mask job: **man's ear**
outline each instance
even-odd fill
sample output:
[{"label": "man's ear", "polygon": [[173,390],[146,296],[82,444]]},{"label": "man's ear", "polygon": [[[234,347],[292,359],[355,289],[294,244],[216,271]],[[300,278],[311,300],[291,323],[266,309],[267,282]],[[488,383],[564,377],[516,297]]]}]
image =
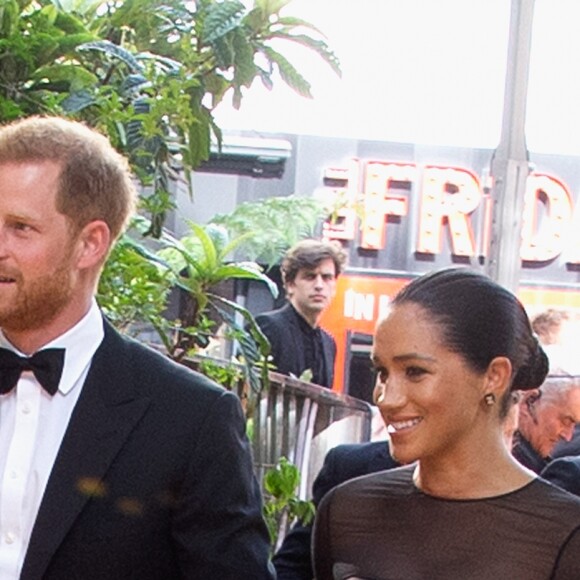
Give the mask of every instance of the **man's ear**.
[{"label": "man's ear", "polygon": [[80,269],[89,269],[93,267],[102,265],[106,258],[110,248],[111,236],[108,225],[103,220],[94,220],[85,225],[77,237],[77,267]]},{"label": "man's ear", "polygon": [[541,395],[540,389],[535,389],[524,392],[522,399],[520,403],[520,412],[522,416],[528,417],[535,423],[537,423],[537,419],[536,402],[540,399]]},{"label": "man's ear", "polygon": [[484,388],[484,395],[493,394],[496,400],[500,400],[503,395],[509,387],[512,373],[512,368],[511,361],[506,357],[495,357],[489,365],[485,375]]}]

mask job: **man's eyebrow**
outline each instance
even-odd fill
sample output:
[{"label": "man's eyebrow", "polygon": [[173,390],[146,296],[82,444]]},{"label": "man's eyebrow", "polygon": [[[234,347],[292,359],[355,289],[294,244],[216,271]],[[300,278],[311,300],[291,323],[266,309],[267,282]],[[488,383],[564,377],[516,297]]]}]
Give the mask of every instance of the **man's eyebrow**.
[{"label": "man's eyebrow", "polygon": [[39,215],[35,215],[23,213],[10,213],[4,218],[8,221],[17,222],[22,222],[37,223],[41,219]]}]

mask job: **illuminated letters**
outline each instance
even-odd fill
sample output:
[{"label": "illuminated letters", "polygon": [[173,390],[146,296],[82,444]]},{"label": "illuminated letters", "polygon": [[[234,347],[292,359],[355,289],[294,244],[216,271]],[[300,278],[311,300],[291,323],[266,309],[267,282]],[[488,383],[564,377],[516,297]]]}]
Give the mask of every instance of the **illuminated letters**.
[{"label": "illuminated letters", "polygon": [[441,238],[441,231],[446,217],[450,229],[452,242],[453,254],[461,256],[475,256],[475,241],[469,215],[478,207],[482,196],[479,182],[475,176],[466,170],[444,167],[427,166],[425,170],[417,247],[417,252],[436,254],[440,252]]},{"label": "illuminated letters", "polygon": [[388,215],[399,216],[407,216],[408,208],[407,195],[397,195],[392,192],[394,182],[410,183],[414,180],[416,170],[415,165],[390,163],[369,162],[366,167],[364,185],[363,220],[361,239],[361,247],[368,249],[380,249],[385,247],[386,219]]},{"label": "illuminated letters", "polygon": [[[552,177],[541,174],[533,174],[528,178],[526,186],[526,195],[522,227],[522,240],[521,259],[528,261],[547,261],[556,257],[564,251],[564,244],[572,222],[572,198],[564,184]],[[540,219],[540,209],[545,209],[544,219]]]},{"label": "illuminated letters", "polygon": [[[421,171],[415,164],[383,161],[364,161],[353,159],[347,168],[325,170],[325,179],[335,184],[340,183],[341,187],[323,188],[333,195],[339,206],[334,221],[324,224],[323,235],[326,239],[354,240],[357,234],[356,225],[360,214],[360,248],[380,251],[386,247],[388,215],[403,218],[408,215],[410,195],[416,191],[418,177],[422,172],[418,208],[419,216],[415,252],[434,255],[441,253],[442,233],[448,227],[452,254],[461,257],[487,256],[491,228],[492,200],[488,193],[484,194],[478,177],[471,171],[458,167],[427,165]],[[578,233],[573,227],[573,199],[565,184],[550,175],[533,173],[528,178],[522,223],[521,260],[534,262],[549,261],[561,255],[570,263],[580,264],[580,251],[577,246]],[[477,240],[474,234],[471,216],[477,210],[481,216]],[[352,308],[360,315],[366,308],[360,298],[353,299]]]}]

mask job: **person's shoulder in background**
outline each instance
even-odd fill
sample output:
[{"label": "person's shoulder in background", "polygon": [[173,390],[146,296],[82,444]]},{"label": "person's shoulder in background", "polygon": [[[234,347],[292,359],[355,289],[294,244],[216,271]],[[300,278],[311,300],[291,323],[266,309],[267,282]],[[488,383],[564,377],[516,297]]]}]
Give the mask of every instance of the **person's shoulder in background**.
[{"label": "person's shoulder in background", "polygon": [[561,488],[580,496],[580,456],[565,457],[552,460],[542,471],[540,476]]},{"label": "person's shoulder in background", "polygon": [[[341,483],[357,477],[393,468],[399,466],[390,455],[387,440],[366,443],[337,445],[326,454],[323,465],[313,484],[313,503],[318,506],[325,494]],[[311,580],[314,575],[310,551],[313,524],[304,525],[298,522],[286,536],[280,548],[273,557],[273,563],[278,575],[278,580]]]},{"label": "person's shoulder in background", "polygon": [[353,444],[345,444],[335,447],[329,451],[325,459],[322,469],[313,486],[313,494],[315,502],[319,502],[324,494],[337,485],[353,478],[383,470],[390,469],[399,465],[390,455],[388,441],[376,441],[367,443]]}]

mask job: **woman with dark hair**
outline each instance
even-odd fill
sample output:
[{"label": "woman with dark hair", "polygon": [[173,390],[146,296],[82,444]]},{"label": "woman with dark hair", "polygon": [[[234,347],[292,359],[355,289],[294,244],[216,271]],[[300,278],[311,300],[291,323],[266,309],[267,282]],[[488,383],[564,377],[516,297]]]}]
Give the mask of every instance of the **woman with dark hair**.
[{"label": "woman with dark hair", "polygon": [[580,500],[541,479],[518,463],[511,455],[505,443],[503,426],[513,400],[512,391],[540,387],[548,371],[547,359],[532,332],[526,311],[514,295],[486,277],[467,269],[447,269],[415,279],[397,295],[387,316],[376,327],[372,356],[378,374],[379,407],[390,434],[390,452],[404,467],[355,479],[334,489],[324,498],[317,514],[314,536],[316,580],[359,579],[515,580],[580,579]]}]

